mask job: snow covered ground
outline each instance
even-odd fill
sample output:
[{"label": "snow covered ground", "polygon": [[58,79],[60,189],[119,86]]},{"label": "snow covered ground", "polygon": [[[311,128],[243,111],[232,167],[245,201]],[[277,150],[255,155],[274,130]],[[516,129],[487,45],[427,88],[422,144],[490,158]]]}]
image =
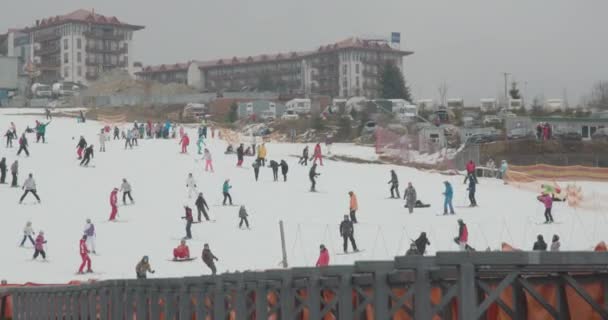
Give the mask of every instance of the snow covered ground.
[{"label": "snow covered ground", "polygon": [[[215,173],[206,173],[192,143],[188,155],[179,154],[178,140],[141,140],[133,150],[124,150],[123,141],[109,141],[105,154],[96,152],[90,168],[80,167],[76,159],[76,144],[80,134],[97,147],[100,124],[93,122],[79,124],[73,119],[57,118],[47,127],[47,144],[36,144],[34,134],[30,135],[31,157],[16,156],[17,148],[7,149],[2,139],[0,157],[6,157],[9,164],[18,159],[20,163],[19,182],[23,182],[28,173],[34,173],[42,203],[34,204],[33,198],[26,199],[24,205],[17,204],[22,190],[0,184],[0,254],[0,277],[14,283],[28,281],[54,283],[78,279],[133,278],[135,265],[143,255],[148,255],[157,277],[193,276],[210,273],[200,260],[187,263],[171,263],[172,250],[184,235],[183,205],[194,207],[194,199],[188,199],[185,183],[188,172],[193,173],[211,208],[210,215],[217,222],[192,225],[194,240],[189,242],[191,253],[199,257],[204,243],[208,243],[218,259],[218,272],[277,268],[282,260],[278,221],[285,222],[289,266],[313,266],[317,258],[319,244],[324,243],[330,251],[331,264],[349,264],[357,260],[391,259],[404,253],[421,231],[426,231],[430,240],[429,253],[444,250],[458,250],[452,240],[457,234],[457,219],[462,218],[468,225],[471,245],[478,249],[497,249],[502,241],[530,250],[537,234],[543,234],[548,243],[555,232],[561,236],[563,250],[588,250],[601,240],[608,221],[604,213],[574,210],[559,202],[554,206],[554,217],[558,224],[538,225],[544,220],[542,206],[531,192],[510,187],[498,180],[480,179],[477,196],[480,207],[470,210],[462,177],[432,174],[405,167],[327,161],[319,170],[318,193],[309,193],[308,167],[301,167],[292,155],[300,154],[303,144],[267,143],[268,159],[285,160],[290,164],[288,182],[273,182],[271,169],[263,168],[259,182],[254,181],[250,158],[246,158],[244,168],[235,168],[236,155],[223,155],[225,143],[214,138],[207,141],[214,158]],[[360,208],[357,214],[360,223],[355,226],[355,237],[361,253],[349,255],[335,255],[342,251],[338,225],[348,211],[349,200],[348,193],[351,189],[357,194]],[[87,218],[91,218],[97,227],[97,255],[92,255],[93,269],[100,274],[80,276],[74,275],[80,263],[78,244]],[[401,183],[401,194],[408,181],[414,182],[420,200],[431,204],[431,208],[417,209],[411,216],[403,206],[403,200],[389,200],[389,169],[396,169]],[[110,213],[109,196],[113,187],[119,187],[122,177],[131,181],[136,204],[119,208],[119,217],[124,223],[106,223]],[[26,221],[33,221],[34,231],[45,230],[49,262],[31,261],[33,250],[28,243],[24,249],[18,247]],[[238,230],[238,207],[221,207],[223,179],[231,179],[234,204],[245,204],[250,214],[251,230]],[[42,117],[10,115],[11,111],[0,110],[0,128],[3,134],[11,121],[15,122],[19,133]],[[436,216],[442,212],[443,180],[451,181],[455,189],[456,216]],[[332,153],[374,159],[373,149],[339,144],[333,147]],[[601,190],[605,183],[579,183],[586,191]],[[193,138],[196,133],[192,128],[189,133]]]}]

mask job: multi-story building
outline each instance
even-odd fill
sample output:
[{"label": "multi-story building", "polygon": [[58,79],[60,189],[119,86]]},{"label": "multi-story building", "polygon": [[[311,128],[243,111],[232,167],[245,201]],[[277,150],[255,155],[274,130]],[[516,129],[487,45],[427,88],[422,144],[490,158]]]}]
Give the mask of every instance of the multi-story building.
[{"label": "multi-story building", "polygon": [[21,30],[30,39],[26,42],[30,48],[28,60],[32,61],[37,71],[37,81],[49,83],[61,80],[86,84],[90,81],[97,79],[102,72],[115,69],[124,69],[133,75],[133,32],[144,28],[143,27],[122,22],[115,17],[106,16],[90,11],[81,9],[65,15],[52,17],[36,21],[34,25]]}]

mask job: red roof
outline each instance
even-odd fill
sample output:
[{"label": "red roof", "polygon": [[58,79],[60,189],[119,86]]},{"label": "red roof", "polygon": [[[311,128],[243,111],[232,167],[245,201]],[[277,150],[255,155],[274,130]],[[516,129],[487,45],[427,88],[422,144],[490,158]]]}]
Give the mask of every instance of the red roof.
[{"label": "red roof", "polygon": [[402,51],[392,48],[387,42],[374,40],[369,40],[351,37],[342,41],[337,42],[332,44],[321,46],[317,49],[317,52],[323,52],[339,50],[344,49],[368,49],[390,51],[400,52],[406,55],[410,54],[413,52],[406,51]]},{"label": "red roof", "polygon": [[120,26],[137,30],[143,29],[143,26],[132,25],[121,21],[114,16],[106,16],[84,9],[80,9],[64,15],[51,17],[39,20],[37,24],[30,29],[34,30],[43,28],[68,22],[76,22],[98,24]]},{"label": "red roof", "polygon": [[165,64],[158,65],[152,66],[147,66],[142,69],[142,71],[136,73],[139,74],[155,73],[162,72],[183,71],[187,71],[191,63],[192,62],[185,62],[187,63]]}]

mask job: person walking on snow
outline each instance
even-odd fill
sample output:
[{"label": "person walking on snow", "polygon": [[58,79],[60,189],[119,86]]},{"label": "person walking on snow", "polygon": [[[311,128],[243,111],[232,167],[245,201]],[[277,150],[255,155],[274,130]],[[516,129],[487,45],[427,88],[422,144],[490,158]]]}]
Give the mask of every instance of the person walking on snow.
[{"label": "person walking on snow", "polygon": [[28,156],[29,158],[28,141],[26,136],[24,132],[21,137],[18,142],[19,142],[19,148],[17,154],[18,157],[22,151],[25,152],[26,156]]},{"label": "person walking on snow", "polygon": [[46,253],[44,249],[44,244],[48,243],[47,242],[44,237],[44,233],[43,231],[39,231],[39,233],[37,237],[36,236],[35,245],[34,244],[35,251],[33,257],[34,261],[40,254],[45,261],[46,259]]},{"label": "person walking on snow", "polygon": [[265,166],[267,154],[267,150],[264,142],[259,146],[258,151],[258,159],[263,167],[264,166]]},{"label": "person walking on snow", "polygon": [[557,252],[561,251],[560,250],[561,245],[559,236],[556,234],[554,234],[552,238],[552,242],[550,247],[550,251]]},{"label": "person walking on snow", "polygon": [[195,205],[197,209],[198,215],[198,222],[202,222],[201,215],[202,214],[208,222],[210,220],[207,211],[209,208],[207,203],[203,196],[203,192],[199,193],[198,197],[195,202]]},{"label": "person walking on snow", "polygon": [[76,147],[77,149],[78,160],[81,160],[82,158],[84,149],[87,147],[87,143],[84,137],[81,135]]},{"label": "person walking on snow", "polygon": [[287,179],[287,175],[289,167],[286,161],[285,160],[281,160],[280,164],[281,170],[282,175],[283,175],[284,181],[285,183]]},{"label": "person walking on snow", "polygon": [[203,136],[199,136],[197,141],[198,155],[203,154],[202,149],[203,146],[205,146],[204,139],[204,137]]},{"label": "person walking on snow", "polygon": [[40,203],[40,199],[38,195],[37,196],[36,184],[32,173],[30,173],[28,177],[24,183],[22,190],[25,190],[19,201],[20,205],[24,199],[27,195],[28,193],[32,193],[39,203]]},{"label": "person walking on snow", "polygon": [[357,248],[354,238],[354,227],[353,222],[349,221],[349,217],[348,215],[344,215],[344,220],[341,222],[340,227],[340,234],[343,239],[343,249],[344,253],[348,253],[348,243],[349,239],[354,251],[356,252],[360,251]]},{"label": "person walking on snow", "polygon": [[424,255],[426,251],[426,246],[429,245],[430,245],[430,243],[427,237],[426,232],[422,232],[419,237],[415,240],[414,241],[416,247],[419,255]]},{"label": "person walking on snow", "polygon": [[3,157],[2,158],[0,161],[0,184],[5,184],[7,168],[6,159],[7,158]]},{"label": "person walking on snow", "polygon": [[116,125],[113,130],[113,140],[120,140],[120,131],[118,127]]},{"label": "person walking on snow", "polygon": [[467,250],[468,242],[468,229],[466,225],[463,221],[462,219],[458,219],[459,230],[458,235],[459,236],[454,239],[459,245],[460,249],[460,251],[465,251]]},{"label": "person walking on snow", "polygon": [[317,160],[319,160],[321,166],[323,166],[323,162],[322,155],[321,147],[320,143],[317,143],[314,149],[313,158],[313,164],[316,164]]},{"label": "person walking on snow", "polygon": [[544,204],[545,210],[544,214],[546,219],[545,223],[553,223],[554,221],[552,215],[552,208],[553,200],[551,195],[546,193],[541,194],[537,199]]},{"label": "person walking on snow", "polygon": [[83,166],[88,167],[88,165],[90,161],[91,158],[94,157],[94,146],[91,144],[86,148],[84,152],[84,156],[80,163],[80,166]]},{"label": "person walking on snow", "polygon": [[547,251],[547,245],[545,241],[544,240],[543,236],[539,234],[538,236],[537,234],[537,241],[534,243],[533,248],[534,251]]},{"label": "person walking on snow", "polygon": [[276,182],[278,181],[278,173],[279,163],[274,160],[271,160],[269,163],[269,167],[273,168],[272,169],[273,175],[273,181]]},{"label": "person walking on snow", "polygon": [[[391,185],[390,191],[391,195],[391,199],[400,199],[399,188],[399,183],[398,178],[394,170],[391,170],[391,178],[388,183],[389,184]],[[396,193],[396,197],[395,195]]]},{"label": "person walking on snow", "polygon": [[193,222],[193,217],[191,208],[187,207],[189,206],[184,206],[185,212],[185,216],[181,218],[186,220],[186,237],[185,235],[184,239],[192,239],[191,231],[191,227]]},{"label": "person walking on snow", "polygon": [[229,200],[230,205],[233,205],[231,196],[229,192],[232,187],[229,182],[231,180],[227,179],[226,179],[224,183],[223,182],[222,190],[224,198],[223,201],[222,205],[226,206],[226,201]]},{"label": "person walking on snow", "polygon": [[32,227],[32,224],[29,220],[23,230],[24,235],[22,240],[20,244],[20,247],[23,247],[25,243],[25,242],[28,238],[34,247],[35,246],[35,242],[33,238],[33,237],[35,233]]},{"label": "person walking on snow", "polygon": [[12,177],[11,186],[12,187],[18,187],[18,160],[15,160],[11,165],[10,169]]},{"label": "person walking on snow", "polygon": [[349,191],[349,194],[348,192],[350,199],[349,204],[349,208],[350,220],[354,223],[358,223],[357,219],[356,218],[356,212],[358,209],[358,203],[357,198],[353,191]]},{"label": "person walking on snow", "polygon": [[330,259],[328,251],[324,245],[325,244],[321,244],[320,247],[320,253],[316,263],[316,267],[322,267],[327,266],[329,265],[329,261]]},{"label": "person walking on snow", "polygon": [[321,174],[316,172],[317,164],[315,163],[313,163],[313,165],[310,170],[309,173],[309,178],[311,182],[311,186],[310,191],[312,192],[316,192],[316,177],[320,175]]},{"label": "person walking on snow", "polygon": [[35,129],[36,129],[37,137],[36,143],[38,143],[41,139],[43,143],[46,143],[45,140],[46,127],[50,124],[51,121],[48,122],[44,124],[41,122],[39,122]]},{"label": "person walking on snow", "polygon": [[206,172],[210,170],[212,172],[214,172],[212,161],[212,156],[210,152],[206,147],[204,150],[203,158],[205,161],[205,170]]},{"label": "person walking on snow", "polygon": [[306,145],[302,152],[302,155],[299,161],[299,164],[306,166],[307,166],[308,162],[309,154],[309,147],[307,146]]},{"label": "person walking on snow", "polygon": [[236,151],[237,151],[237,167],[242,167],[243,162],[244,158],[244,145],[242,144],[240,144]]},{"label": "person walking on snow", "polygon": [[445,189],[443,193],[444,197],[444,213],[442,214],[447,215],[448,213],[448,206],[450,210],[450,214],[455,214],[452,203],[453,195],[453,190],[452,186],[448,181],[444,181]]},{"label": "person walking on snow", "polygon": [[130,184],[126,179],[127,178],[123,178],[122,181],[121,188],[120,186],[120,191],[123,192],[123,198],[122,196],[123,204],[126,205],[126,198],[128,197],[132,205],[134,202],[134,201],[131,194],[132,188]]},{"label": "person walking on snow", "polygon": [[86,219],[86,223],[84,229],[84,234],[87,238],[86,239],[87,244],[93,254],[96,254],[95,238],[96,238],[95,226],[94,225],[91,221],[91,219]]},{"label": "person walking on snow", "polygon": [[190,257],[189,247],[186,244],[186,240],[182,239],[179,246],[175,248],[174,247],[173,254],[174,258],[173,259],[174,261],[186,259],[189,259]]},{"label": "person walking on snow", "polygon": [[204,263],[209,267],[212,272],[212,275],[215,275],[217,271],[214,261],[219,261],[219,260],[211,251],[208,244],[206,243],[205,242],[204,247],[204,248],[202,252],[202,257],[201,257]]},{"label": "person walking on snow", "polygon": [[113,188],[113,189],[110,196],[110,200],[111,212],[110,216],[109,221],[115,221],[116,217],[118,213],[117,204],[117,198],[118,188]]},{"label": "person walking on snow", "polygon": [[416,191],[411,182],[408,182],[408,187],[405,189],[404,194],[404,199],[406,202],[405,207],[407,207],[410,214],[412,214],[417,200],[417,195]]},{"label": "person walking on snow", "polygon": [[100,147],[99,152],[104,152],[106,151],[105,146],[107,137],[106,136],[105,130],[102,128],[99,134],[99,139]]},{"label": "person walking on snow", "polygon": [[78,274],[84,274],[83,270],[86,264],[87,268],[87,273],[92,273],[93,271],[91,268],[91,260],[89,256],[89,251],[86,244],[87,240],[87,235],[83,235],[82,239],[81,239],[79,244],[80,250],[80,254],[82,261],[82,262],[79,269]]},{"label": "person walking on snow", "polygon": [[468,195],[469,197],[470,203],[469,207],[475,207],[477,206],[476,197],[475,199],[476,188],[476,184],[475,179],[471,178],[470,180],[469,178],[469,184],[467,190],[469,191]]},{"label": "person walking on snow", "polygon": [[248,214],[244,205],[241,205],[240,209],[239,210],[239,216],[240,220],[239,224],[239,228],[242,228],[243,223],[245,223],[247,229],[249,229],[249,223],[247,218],[248,216]]},{"label": "person walking on snow", "polygon": [[252,166],[254,170],[254,176],[256,181],[258,181],[259,173],[261,165],[261,161],[259,159],[255,159],[257,160],[253,161]]},{"label": "person walking on snow", "polygon": [[195,180],[193,177],[192,173],[189,173],[186,183],[186,185],[188,192],[188,198],[192,198],[193,194],[196,194],[197,185]]},{"label": "person walking on snow", "polygon": [[153,274],[156,272],[155,271],[151,269],[151,267],[149,263],[149,258],[148,256],[144,256],[139,262],[136,266],[136,271],[137,279],[147,279],[147,274],[148,272]]}]

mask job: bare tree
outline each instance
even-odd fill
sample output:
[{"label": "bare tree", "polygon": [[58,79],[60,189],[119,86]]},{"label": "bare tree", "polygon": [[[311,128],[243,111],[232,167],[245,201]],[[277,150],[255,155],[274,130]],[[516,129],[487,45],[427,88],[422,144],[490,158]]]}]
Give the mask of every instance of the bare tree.
[{"label": "bare tree", "polygon": [[440,98],[440,105],[443,106],[447,106],[447,98],[448,86],[446,82],[442,82],[438,87],[438,90]]},{"label": "bare tree", "polygon": [[600,109],[608,109],[608,81],[597,81],[594,85],[591,91],[590,99],[589,103],[591,107],[594,107]]}]

